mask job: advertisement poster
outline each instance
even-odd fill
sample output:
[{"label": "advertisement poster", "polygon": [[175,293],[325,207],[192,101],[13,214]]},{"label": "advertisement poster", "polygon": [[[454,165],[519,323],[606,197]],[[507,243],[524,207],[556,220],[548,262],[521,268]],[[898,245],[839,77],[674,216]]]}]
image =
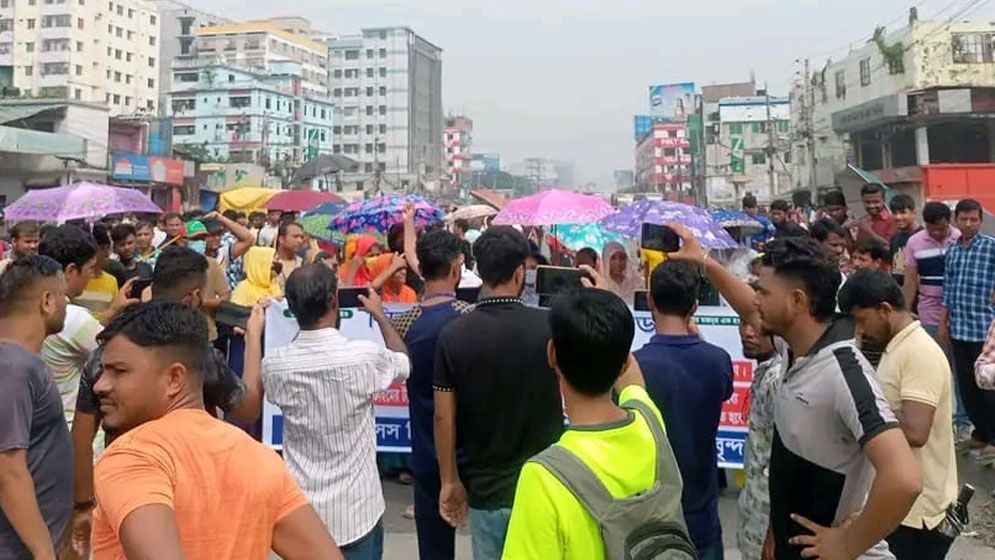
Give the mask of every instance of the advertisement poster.
[{"label": "advertisement poster", "polygon": [[694,112],[695,84],[688,81],[688,83],[668,84],[650,86],[649,90],[650,104],[650,111],[653,116],[665,118],[673,122],[685,122],[688,114]]},{"label": "advertisement poster", "polygon": [[114,153],[113,158],[112,178],[123,180],[153,182],[177,185],[182,185],[184,178],[184,162],[160,157],[126,153]]},{"label": "advertisement poster", "polygon": [[[703,339],[725,349],[732,357],[734,369],[734,394],[723,406],[716,446],[719,468],[742,468],[749,409],[749,390],[755,363],[743,358],[738,330],[739,319],[730,308],[701,306],[695,318]],[[378,450],[384,452],[410,452],[410,426],[408,416],[408,401],[405,385],[401,383],[392,386],[374,398]],[[270,305],[267,310],[264,350],[268,351],[290,344],[299,329],[284,299]],[[383,344],[379,330],[368,314],[358,309],[342,309],[340,328],[342,335],[351,340],[363,339]],[[263,415],[263,443],[277,449],[282,448],[282,415],[277,407],[265,400]],[[634,312],[636,327],[632,350],[637,350],[647,343],[654,333],[654,324],[648,312]],[[387,310],[388,316],[398,315],[406,310],[408,306],[390,306]]]}]

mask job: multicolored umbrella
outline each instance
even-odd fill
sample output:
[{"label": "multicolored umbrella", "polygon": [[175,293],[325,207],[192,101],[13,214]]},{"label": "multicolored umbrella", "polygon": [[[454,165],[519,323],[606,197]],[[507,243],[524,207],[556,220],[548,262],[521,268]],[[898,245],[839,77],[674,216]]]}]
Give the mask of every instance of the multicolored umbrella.
[{"label": "multicolored umbrella", "polygon": [[345,233],[359,233],[371,231],[387,232],[393,224],[402,223],[404,207],[410,202],[414,204],[416,209],[415,220],[416,226],[423,226],[443,219],[445,215],[442,210],[432,205],[417,195],[381,196],[353,203],[348,206],[333,219],[330,229]]},{"label": "multicolored umbrella", "polygon": [[584,224],[596,222],[614,212],[614,208],[600,197],[553,189],[510,201],[495,217],[492,223],[496,225],[529,225],[536,226],[566,224]]},{"label": "multicolored umbrella", "polygon": [[704,247],[711,249],[731,249],[740,246],[723,228],[721,224],[711,218],[707,211],[697,207],[675,202],[640,200],[624,208],[619,212],[602,220],[601,224],[606,230],[615,232],[627,237],[636,239],[640,237],[643,222],[661,225],[669,223],[680,223],[689,229]]},{"label": "multicolored umbrella", "polygon": [[563,246],[572,251],[577,251],[586,247],[592,248],[600,254],[603,250],[605,243],[612,241],[625,243],[625,238],[616,232],[608,231],[599,224],[593,223],[589,224],[575,224],[557,225],[552,228],[549,233],[560,242]]},{"label": "multicolored umbrella", "polygon": [[761,231],[765,228],[761,223],[744,212],[732,210],[719,209],[710,211],[709,213],[712,219],[720,223],[723,228],[741,228],[742,235],[751,235]]},{"label": "multicolored umbrella", "polygon": [[313,237],[338,243],[343,242],[345,237],[342,233],[331,231],[330,226],[333,218],[348,206],[347,202],[343,201],[341,202],[328,202],[312,208],[300,216],[298,221],[306,232]]},{"label": "multicolored umbrella", "polygon": [[30,190],[15,202],[4,209],[4,219],[10,222],[29,220],[60,222],[79,219],[88,220],[95,220],[111,214],[136,213],[162,213],[162,209],[151,200],[147,195],[136,189],[89,182],[80,182],[52,188]]},{"label": "multicolored umbrella", "polygon": [[284,190],[276,194],[263,203],[262,207],[268,210],[278,210],[290,212],[301,212],[306,211],[324,203],[333,202],[342,202],[344,207],[346,202],[343,198],[332,193],[306,190]]}]

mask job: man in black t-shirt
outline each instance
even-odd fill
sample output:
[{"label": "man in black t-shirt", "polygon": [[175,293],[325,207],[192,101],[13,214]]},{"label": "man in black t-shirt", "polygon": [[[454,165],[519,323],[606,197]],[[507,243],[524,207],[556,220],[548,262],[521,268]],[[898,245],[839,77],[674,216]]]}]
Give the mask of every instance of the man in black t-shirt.
[{"label": "man in black t-shirt", "polygon": [[439,337],[433,384],[435,399],[435,440],[441,478],[440,515],[454,526],[465,524],[468,513],[475,560],[500,559],[519,472],[530,457],[557,441],[564,429],[563,409],[557,378],[547,361],[547,345],[551,335],[546,311],[525,306],[519,298],[524,285],[525,262],[530,250],[523,234],[509,227],[492,227],[479,237],[472,247],[477,258],[477,268],[484,285],[475,310],[450,323]]},{"label": "man in black t-shirt", "polygon": [[904,194],[897,194],[890,200],[889,207],[897,228],[895,234],[890,238],[891,266],[891,273],[900,288],[904,284],[905,256],[905,247],[910,237],[923,228],[917,223],[917,216],[915,210],[915,203],[911,196]]}]

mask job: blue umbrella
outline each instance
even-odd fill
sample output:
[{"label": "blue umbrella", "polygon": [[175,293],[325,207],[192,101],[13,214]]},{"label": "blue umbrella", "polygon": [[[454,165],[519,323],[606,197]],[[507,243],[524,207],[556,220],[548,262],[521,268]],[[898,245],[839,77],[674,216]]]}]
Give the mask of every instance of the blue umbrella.
[{"label": "blue umbrella", "polygon": [[723,228],[741,228],[742,235],[749,235],[763,231],[764,225],[754,218],[741,211],[720,209],[710,211],[709,213],[713,220],[718,221]]},{"label": "blue umbrella", "polygon": [[670,223],[679,223],[688,228],[704,247],[711,249],[729,249],[736,248],[740,245],[725,231],[720,223],[715,221],[704,209],[676,202],[640,200],[624,208],[616,214],[604,218],[600,223],[609,231],[613,231],[627,237],[639,239],[643,223],[662,225]]},{"label": "blue umbrella", "polygon": [[445,214],[442,210],[432,205],[417,195],[405,195],[401,196],[381,196],[353,203],[340,212],[332,221],[330,228],[345,233],[360,233],[370,231],[387,232],[393,224],[402,223],[404,208],[408,202],[415,204],[415,224],[419,226],[442,220]]}]

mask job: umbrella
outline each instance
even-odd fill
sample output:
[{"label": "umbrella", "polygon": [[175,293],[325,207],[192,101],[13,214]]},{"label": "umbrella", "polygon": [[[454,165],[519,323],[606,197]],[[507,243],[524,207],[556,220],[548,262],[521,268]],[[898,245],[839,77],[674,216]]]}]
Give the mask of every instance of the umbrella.
[{"label": "umbrella", "polygon": [[345,202],[331,201],[312,208],[304,213],[298,220],[305,232],[316,238],[336,242],[344,240],[344,235],[330,231],[330,225],[334,217],[349,205]]},{"label": "umbrella", "polygon": [[221,193],[218,210],[221,211],[231,209],[248,212],[256,211],[267,201],[281,191],[274,189],[268,189],[253,187],[241,187]]},{"label": "umbrella", "polygon": [[600,254],[603,250],[605,243],[612,241],[624,242],[624,237],[616,232],[607,231],[600,225],[596,223],[589,224],[574,224],[558,225],[553,228],[551,234],[564,246],[572,251],[577,251],[586,247],[592,248]]},{"label": "umbrella", "polygon": [[359,162],[343,155],[337,154],[319,154],[306,162],[295,171],[293,178],[294,182],[304,181],[321,176],[336,173],[342,171],[356,171],[359,167]]},{"label": "umbrella", "polygon": [[468,220],[496,215],[498,211],[490,205],[480,204],[476,205],[472,205],[461,208],[449,214],[445,217],[445,221]]},{"label": "umbrella", "polygon": [[62,222],[79,219],[88,220],[98,219],[110,214],[133,213],[162,213],[162,209],[145,194],[135,189],[88,182],[80,182],[53,188],[30,190],[15,202],[4,209],[4,219],[13,222],[27,220]]},{"label": "umbrella", "polygon": [[595,222],[613,213],[614,208],[600,197],[553,189],[510,201],[496,216],[492,223],[496,225],[532,225],[537,226],[563,224],[582,224]]},{"label": "umbrella", "polygon": [[336,216],[332,221],[330,228],[345,233],[358,233],[370,231],[387,232],[392,225],[403,222],[403,212],[407,203],[413,203],[416,209],[415,220],[416,226],[423,226],[443,219],[444,212],[416,195],[393,195],[376,197],[369,199],[352,203]]},{"label": "umbrella", "polygon": [[324,203],[333,202],[340,202],[345,203],[345,200],[335,194],[323,192],[307,190],[285,190],[278,193],[262,204],[262,207],[269,210],[278,210],[292,212],[302,212],[308,210]]},{"label": "umbrella", "polygon": [[700,208],[676,202],[640,200],[626,207],[616,214],[609,216],[600,222],[606,229],[631,238],[639,238],[643,222],[661,225],[669,223],[680,223],[689,229],[704,247],[711,249],[728,249],[740,247],[738,243],[723,229],[720,223],[712,219],[708,212]]},{"label": "umbrella", "polygon": [[474,198],[499,210],[504,208],[504,207],[508,202],[506,197],[494,191],[487,189],[478,189],[470,191],[469,195]]},{"label": "umbrella", "polygon": [[723,228],[741,228],[742,234],[749,235],[763,231],[764,225],[744,212],[732,210],[720,210],[709,211],[709,213],[713,220],[719,222]]}]

